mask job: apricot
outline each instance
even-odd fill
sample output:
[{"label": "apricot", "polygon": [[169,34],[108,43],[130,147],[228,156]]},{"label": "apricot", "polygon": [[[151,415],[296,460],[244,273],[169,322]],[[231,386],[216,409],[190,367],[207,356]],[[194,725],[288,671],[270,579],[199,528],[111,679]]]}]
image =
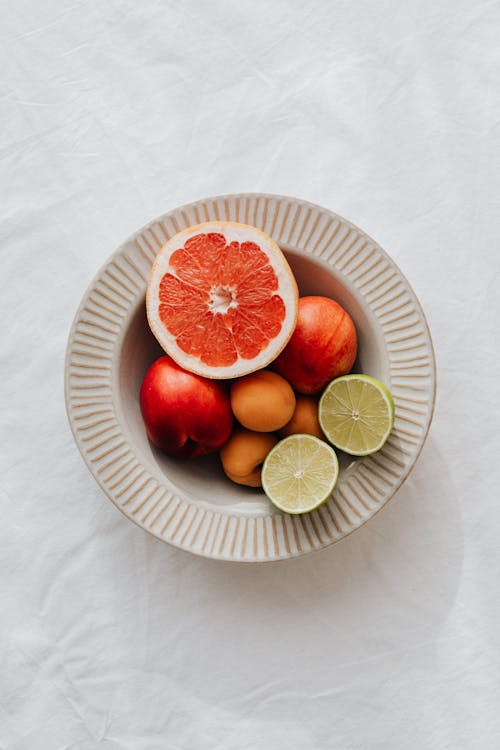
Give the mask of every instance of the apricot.
[{"label": "apricot", "polygon": [[266,370],[261,370],[236,380],[232,385],[230,391],[231,407],[234,415],[243,427],[259,432],[270,432],[280,429],[292,418],[296,401],[294,392],[290,384],[279,374]]},{"label": "apricot", "polygon": [[318,416],[318,399],[310,396],[299,395],[296,400],[296,407],[293,415],[291,419],[280,431],[280,436],[285,437],[294,434],[309,434],[324,440],[325,438],[320,426]]},{"label": "apricot", "polygon": [[262,487],[261,476],[261,467],[268,453],[278,441],[277,435],[240,429],[236,430],[219,452],[224,471],[231,480],[236,483],[253,487]]}]

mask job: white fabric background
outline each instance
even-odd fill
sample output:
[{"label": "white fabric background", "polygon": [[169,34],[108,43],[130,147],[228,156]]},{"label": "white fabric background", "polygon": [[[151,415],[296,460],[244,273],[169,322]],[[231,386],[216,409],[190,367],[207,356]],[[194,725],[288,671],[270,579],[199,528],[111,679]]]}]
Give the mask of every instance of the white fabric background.
[{"label": "white fabric background", "polygon": [[[2,0],[0,24],[1,305],[0,738],[1,750],[217,750],[264,749],[496,750],[500,745],[499,467],[498,368],[500,193],[500,3],[485,0],[422,2],[295,0],[110,2]],[[225,564],[197,558],[164,545],[126,520],[104,497],[85,468],[67,427],[63,398],[63,361],[68,331],[78,302],[96,270],[121,241],[155,215],[200,197],[236,191],[265,191],[297,196],[329,207],[360,225],[394,257],[421,299],[434,338],[438,365],[438,402],[431,433],[413,474],[386,509],[349,539],[311,557],[261,566]]]}]

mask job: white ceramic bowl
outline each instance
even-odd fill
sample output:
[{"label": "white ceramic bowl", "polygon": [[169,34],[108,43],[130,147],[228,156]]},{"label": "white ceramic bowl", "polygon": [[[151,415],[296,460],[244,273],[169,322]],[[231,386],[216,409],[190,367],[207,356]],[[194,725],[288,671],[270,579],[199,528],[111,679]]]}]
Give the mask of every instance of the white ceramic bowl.
[{"label": "white ceramic bowl", "polygon": [[[128,518],[159,538],[191,552],[220,559],[254,562],[280,559],[300,555],[338,541],[368,520],[389,500],[408,475],[421,451],[432,417],[435,395],[435,362],[429,331],[417,298],[394,262],[371,238],[338,215],[304,201],[272,195],[248,194],[210,198],[169,212],[135,234],[115,252],[93,280],[78,309],[69,338],[66,361],[66,403],[71,428],[84,460],[105,493]],[[212,219],[239,221],[257,226],[271,235],[283,249],[296,276],[301,295],[316,294],[332,297],[348,310],[355,323],[359,339],[358,359],[352,371],[364,372],[382,380],[393,393],[396,409],[395,428],[383,449],[373,456],[354,459],[340,454],[341,473],[333,496],[319,509],[304,516],[290,516],[275,510],[261,491],[232,484],[223,474],[217,455],[183,462],[162,455],[147,439],[139,408],[139,386],[148,367],[162,352],[148,327],[145,310],[145,290],[153,258],[166,239],[185,227]]]}]

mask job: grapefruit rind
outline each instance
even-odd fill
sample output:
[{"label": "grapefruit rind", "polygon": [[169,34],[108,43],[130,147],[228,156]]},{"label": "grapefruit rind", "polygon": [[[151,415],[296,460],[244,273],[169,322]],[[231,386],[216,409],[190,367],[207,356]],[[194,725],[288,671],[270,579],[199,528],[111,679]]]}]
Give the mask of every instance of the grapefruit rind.
[{"label": "grapefruit rind", "polygon": [[[189,227],[171,237],[160,250],[153,264],[146,294],[146,307],[149,326],[162,348],[181,366],[187,370],[209,378],[224,379],[239,377],[263,368],[276,358],[286,345],[292,334],[296,324],[298,311],[298,288],[290,267],[282,251],[273,239],[255,227],[234,222],[218,221],[211,221]],[[165,326],[160,316],[160,285],[166,274],[176,276],[176,272],[171,263],[172,256],[178,251],[183,249],[187,241],[198,234],[223,234],[227,246],[232,242],[253,242],[265,253],[269,264],[276,275],[278,286],[273,292],[284,301],[285,315],[278,334],[270,339],[257,355],[248,359],[239,358],[230,365],[214,365],[203,362],[200,358],[181,349],[174,334]]]}]

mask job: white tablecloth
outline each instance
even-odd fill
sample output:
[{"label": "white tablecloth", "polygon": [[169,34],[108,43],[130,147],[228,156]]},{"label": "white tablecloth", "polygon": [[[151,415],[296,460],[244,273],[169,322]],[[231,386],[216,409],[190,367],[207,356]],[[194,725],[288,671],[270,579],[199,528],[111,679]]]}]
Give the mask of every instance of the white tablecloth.
[{"label": "white tablecloth", "polygon": [[[0,22],[1,313],[0,740],[1,750],[257,750],[366,750],[497,750],[500,745],[500,608],[499,337],[500,157],[500,4],[484,0],[411,3],[326,1],[172,2],[3,1]],[[102,494],[82,462],[67,425],[63,396],[63,364],[67,335],[75,309],[94,272],[123,239],[154,216],[196,198],[237,191],[265,191],[301,197],[335,210],[365,229],[394,257],[420,298],[434,338],[438,365],[438,402],[430,434],[414,472],[385,510],[357,533],[320,553],[287,562],[249,566],[208,561],[168,547],[127,521]]]}]

